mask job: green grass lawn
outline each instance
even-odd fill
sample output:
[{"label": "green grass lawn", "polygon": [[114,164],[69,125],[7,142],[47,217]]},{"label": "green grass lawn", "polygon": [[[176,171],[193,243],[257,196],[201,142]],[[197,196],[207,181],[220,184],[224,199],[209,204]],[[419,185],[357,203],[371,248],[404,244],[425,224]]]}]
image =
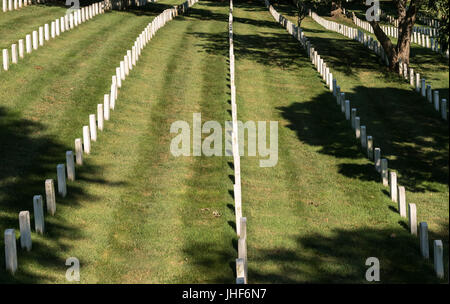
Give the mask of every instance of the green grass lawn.
[{"label": "green grass lawn", "polygon": [[33,5],[22,8],[18,10],[9,11],[0,15],[0,49],[11,48],[11,44],[15,43],[17,44],[19,39],[25,39],[26,34],[32,34],[33,31],[38,30],[40,26],[44,26],[47,22],[49,24],[53,21],[64,16],[67,10],[64,6],[40,4],[33,4]]},{"label": "green grass lawn", "polygon": [[[386,189],[380,185],[378,175],[360,150],[349,125],[339,111],[331,94],[327,93],[318,75],[303,54],[297,43],[278,25],[272,27],[270,14],[262,15],[265,9],[252,2],[235,13],[236,41],[242,41],[240,54],[239,43],[236,50],[237,66],[237,91],[242,101],[241,105],[252,118],[259,113],[265,113],[259,118],[268,119],[270,114],[284,126],[279,144],[281,155],[277,173],[267,170],[267,174],[255,167],[255,174],[258,178],[258,187],[245,186],[245,182],[253,184],[243,160],[244,213],[256,214],[248,220],[256,227],[248,234],[256,239],[249,250],[250,270],[260,273],[259,280],[265,282],[277,280],[281,282],[316,281],[363,281],[363,256],[383,256],[386,262],[384,282],[425,281],[417,269],[426,269],[417,251],[418,239],[408,236],[404,227],[405,223],[395,211],[396,207],[390,200]],[[331,66],[336,77],[367,127],[368,134],[374,136],[376,146],[381,146],[383,155],[389,159],[390,167],[400,172],[399,182],[407,187],[407,201],[418,206],[419,221],[428,221],[433,237],[448,240],[448,129],[431,108],[395,76],[380,70],[374,55],[370,55],[359,43],[350,41],[337,34],[325,31],[310,19],[303,21],[304,32]],[[253,30],[241,36],[239,20]],[[368,58],[362,65],[356,58]],[[255,62],[260,62],[261,69],[254,68]],[[277,8],[281,14],[287,11]],[[252,207],[246,208],[246,200]],[[239,114],[244,115],[240,107]]]},{"label": "green grass lawn", "polygon": [[[201,1],[193,7],[188,15],[178,17],[162,28],[145,48],[137,64],[121,88],[116,107],[82,166],[77,168],[77,181],[68,183],[68,196],[62,199],[57,195],[57,214],[46,218],[47,232],[43,237],[32,233],[33,250],[28,253],[19,249],[19,271],[14,277],[5,272],[4,255],[0,254],[0,282],[65,283],[65,259],[76,256],[81,262],[81,283],[235,283],[236,238],[233,196],[233,166],[231,157],[174,157],[168,149],[173,135],[169,131],[172,122],[179,120],[192,121],[193,112],[201,112],[203,121],[215,120],[221,123],[231,120],[228,67],[228,1]],[[259,157],[241,157],[243,214],[248,218],[249,283],[365,282],[366,258],[376,256],[381,261],[381,282],[436,282],[431,261],[420,258],[417,238],[409,234],[371,164],[360,150],[349,125],[298,43],[274,20],[261,1],[234,2],[234,20],[238,119],[245,121],[279,121],[279,160],[274,168],[259,168]],[[32,209],[32,196],[44,192],[44,179],[56,177],[56,165],[65,161],[65,150],[73,150],[73,143],[109,88],[116,67],[141,31],[163,9],[183,1],[163,0],[148,6],[146,10],[114,11],[100,16],[51,42],[47,46],[0,75],[0,158],[0,231],[14,227],[18,234],[18,212]],[[360,68],[348,56],[341,60],[334,52],[349,42],[318,29],[310,21],[308,36],[318,35],[330,48],[327,61],[336,65],[337,78],[359,110],[361,118],[390,161],[390,166],[400,171],[399,182],[407,186],[407,201],[418,205],[418,221],[428,221],[431,239],[443,239],[446,261],[448,256],[448,135],[441,121],[397,78],[379,70],[375,59]]]}]

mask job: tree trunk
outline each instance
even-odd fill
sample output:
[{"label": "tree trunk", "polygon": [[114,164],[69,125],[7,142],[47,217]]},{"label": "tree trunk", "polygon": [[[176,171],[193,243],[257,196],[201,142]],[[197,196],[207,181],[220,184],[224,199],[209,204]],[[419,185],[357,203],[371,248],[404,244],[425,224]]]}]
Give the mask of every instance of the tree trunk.
[{"label": "tree trunk", "polygon": [[389,60],[389,68],[392,70],[398,70],[399,62],[405,63],[409,65],[411,38],[412,30],[415,23],[417,11],[417,3],[421,0],[412,0],[408,9],[406,9],[407,0],[396,0],[398,11],[398,19],[399,23],[398,30],[398,38],[397,45],[394,46],[390,39],[382,30],[378,21],[371,21],[370,23],[378,40],[381,44]]}]

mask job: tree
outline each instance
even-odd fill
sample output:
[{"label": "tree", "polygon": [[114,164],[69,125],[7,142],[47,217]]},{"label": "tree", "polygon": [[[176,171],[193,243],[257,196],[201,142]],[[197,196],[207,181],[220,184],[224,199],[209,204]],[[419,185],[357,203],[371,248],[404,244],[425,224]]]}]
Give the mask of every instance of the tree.
[{"label": "tree", "polygon": [[300,27],[303,20],[308,14],[308,2],[310,1],[304,0],[293,0],[295,7],[296,5],[297,11],[297,23],[298,27]]},{"label": "tree", "polygon": [[[382,46],[387,56],[389,63],[390,70],[397,70],[400,61],[409,65],[411,37],[412,32],[419,10],[423,7],[436,9],[438,6],[440,11],[446,15],[446,22],[440,22],[444,24],[441,26],[447,30],[442,30],[439,32],[443,35],[441,42],[447,40],[443,45],[448,46],[448,4],[447,0],[393,0],[393,1],[397,8],[398,18],[398,40],[396,45],[394,45],[388,36],[383,31],[380,26],[379,21],[373,20],[369,22],[371,25],[378,40]],[[407,5],[409,1],[409,7]]]}]

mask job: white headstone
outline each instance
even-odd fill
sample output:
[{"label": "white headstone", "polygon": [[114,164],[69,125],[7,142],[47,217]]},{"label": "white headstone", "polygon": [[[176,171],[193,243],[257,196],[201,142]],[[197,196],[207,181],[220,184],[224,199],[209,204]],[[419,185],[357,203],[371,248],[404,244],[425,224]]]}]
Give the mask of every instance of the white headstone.
[{"label": "white headstone", "polygon": [[420,247],[420,251],[422,256],[427,259],[429,258],[429,252],[428,233],[428,226],[426,222],[420,222],[419,225],[419,231]]},{"label": "white headstone", "polygon": [[364,126],[360,126],[361,134],[361,145],[363,149],[367,148],[367,139],[366,130],[366,126],[362,125]]},{"label": "white headstone", "polygon": [[355,135],[358,140],[361,136],[360,119],[360,117],[356,116],[355,119]]},{"label": "white headstone", "polygon": [[381,158],[381,175],[382,183],[384,186],[388,186],[388,160],[383,158],[382,160]]},{"label": "white headstone", "polygon": [[40,195],[35,195],[33,198],[34,217],[35,225],[35,229],[36,233],[43,234],[44,234],[45,228],[43,203],[42,196]]},{"label": "white headstone", "polygon": [[49,26],[50,25],[46,24],[44,26],[44,37],[47,42],[50,38],[49,31]]},{"label": "white headstone", "polygon": [[38,43],[39,45],[38,38],[38,33],[37,31],[33,31],[32,34],[32,41],[33,49],[36,50],[38,49]]},{"label": "white headstone", "polygon": [[381,149],[377,147],[375,148],[374,149],[374,165],[377,172],[381,172]]},{"label": "white headstone", "polygon": [[238,258],[243,259],[244,261],[244,273],[245,283],[247,283],[247,246],[246,239],[244,238],[239,238],[238,241]]},{"label": "white headstone", "polygon": [[116,73],[117,87],[120,88],[121,88],[121,75],[120,68],[116,68]]},{"label": "white headstone", "polygon": [[29,35],[26,35],[26,53],[31,53],[32,51],[31,35],[27,34]]},{"label": "white headstone", "polygon": [[17,46],[16,44],[12,44],[11,49],[11,59],[12,63],[16,64],[18,63],[18,59]]},{"label": "white headstone", "polygon": [[66,177],[65,166],[64,164],[58,164],[57,167],[57,172],[58,190],[58,194],[63,197],[65,197],[67,193]]},{"label": "white headstone", "polygon": [[55,23],[53,20],[51,23],[51,38],[55,38],[56,34]]},{"label": "white headstone", "polygon": [[103,105],[104,113],[104,118],[107,122],[109,120],[110,116],[110,98],[108,94],[105,94],[104,97],[104,107]]},{"label": "white headstone", "polygon": [[110,109],[114,110],[115,106],[116,95],[117,89],[115,85],[116,84],[112,84],[111,86],[110,93]]},{"label": "white headstone", "polygon": [[97,114],[98,128],[101,132],[103,129],[103,123],[104,117],[103,108],[103,104],[98,104],[97,109]]},{"label": "white headstone", "polygon": [[417,235],[417,218],[416,205],[411,203],[407,206],[409,206],[409,214],[408,212],[409,218],[409,225],[411,234]]},{"label": "white headstone", "polygon": [[121,80],[125,80],[125,66],[124,61],[120,61],[120,76]]},{"label": "white headstone", "polygon": [[434,107],[436,111],[439,111],[439,105],[440,101],[439,96],[439,92],[440,91],[436,90],[434,92],[433,90],[434,103]]},{"label": "white headstone", "polygon": [[21,247],[23,249],[27,249],[25,250],[30,251],[32,248],[31,232],[30,219],[29,211],[21,211],[19,214],[20,239]]},{"label": "white headstone", "polygon": [[55,30],[56,36],[59,36],[60,34],[60,27],[59,18],[55,20]]},{"label": "white headstone", "polygon": [[432,103],[432,92],[431,85],[426,85],[426,89],[427,99],[429,103]]},{"label": "white headstone", "polygon": [[66,163],[67,175],[67,179],[70,181],[74,181],[75,179],[75,169],[74,156],[73,151],[66,151]]},{"label": "white headstone", "polygon": [[345,114],[346,120],[350,120],[350,102],[349,100],[345,100]]},{"label": "white headstone", "polygon": [[406,217],[406,194],[405,187],[403,186],[398,186],[398,205],[399,213],[401,217]]},{"label": "white headstone", "polygon": [[426,97],[426,80],[422,78],[421,81],[421,93],[422,97]]},{"label": "white headstone", "polygon": [[47,207],[47,211],[50,215],[54,215],[56,211],[56,201],[55,192],[54,183],[53,179],[46,179],[45,182],[46,202]]},{"label": "white headstone", "polygon": [[373,137],[369,135],[367,137],[367,155],[370,161],[374,159],[373,142]]},{"label": "white headstone", "polygon": [[126,54],[124,57],[123,63],[124,61],[124,72],[127,77],[129,74],[128,56]]},{"label": "white headstone", "polygon": [[76,140],[75,138],[75,146],[76,164],[78,165],[82,165],[83,161],[83,157],[82,142],[81,138],[77,138]]},{"label": "white headstone", "polygon": [[94,114],[90,114],[89,117],[89,122],[90,136],[92,141],[96,141],[97,139],[97,130],[96,119],[96,115]]},{"label": "white headstone", "polygon": [[19,45],[18,50],[19,48],[19,57],[22,58],[24,57],[24,41],[25,40],[21,39],[19,41],[18,47]]},{"label": "white headstone", "polygon": [[128,70],[131,71],[133,69],[132,58],[131,50],[127,50],[127,54]]},{"label": "white headstone", "polygon": [[90,154],[91,145],[90,138],[89,126],[83,126],[83,143],[84,153],[89,154]]},{"label": "white headstone", "polygon": [[357,110],[356,108],[352,108],[351,111],[351,123],[352,129],[355,129],[355,121]]},{"label": "white headstone", "polygon": [[340,93],[341,97],[340,95],[340,100],[341,112],[344,113],[345,111],[345,93],[342,92]]},{"label": "white headstone", "polygon": [[447,101],[446,99],[442,99],[441,102],[441,115],[442,119],[447,120]]},{"label": "white headstone", "polygon": [[398,202],[398,194],[397,187],[398,189],[397,182],[397,176],[396,172],[390,171],[390,189],[391,201],[396,202]]},{"label": "white headstone", "polygon": [[3,49],[3,68],[6,72],[9,68],[9,56],[8,49]]},{"label": "white headstone", "polygon": [[44,45],[44,29],[41,25],[41,27],[39,27],[39,45],[42,46]]},{"label": "white headstone", "polygon": [[4,233],[5,255],[5,260],[6,270],[12,273],[13,275],[17,270],[18,266],[17,257],[16,238],[14,229],[6,229]]},{"label": "white headstone", "polygon": [[435,240],[434,243],[434,267],[436,275],[438,278],[443,279],[444,277],[444,273],[443,254],[443,244],[441,240]]},{"label": "white headstone", "polygon": [[244,259],[240,258],[236,259],[236,276],[239,278],[244,278],[244,282],[245,280],[245,263]]}]

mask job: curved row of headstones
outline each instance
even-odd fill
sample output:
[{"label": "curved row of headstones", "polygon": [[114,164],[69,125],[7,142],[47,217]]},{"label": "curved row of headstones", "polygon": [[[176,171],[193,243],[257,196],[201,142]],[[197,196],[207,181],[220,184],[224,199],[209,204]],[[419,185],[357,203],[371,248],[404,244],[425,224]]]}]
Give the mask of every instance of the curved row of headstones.
[{"label": "curved row of headstones", "polygon": [[[76,167],[83,165],[83,158],[91,152],[91,143],[97,141],[97,131],[104,131],[105,121],[110,120],[110,111],[115,109],[115,102],[117,101],[119,89],[130,72],[137,63],[143,49],[161,27],[178,15],[186,12],[188,8],[198,2],[198,0],[188,0],[182,4],[165,10],[148,24],[134,42],[133,46],[126,53],[123,60],[116,69],[116,74],[112,76],[112,82],[109,94],[105,94],[103,102],[97,105],[97,114],[89,114],[88,125],[82,126],[82,138],[75,139],[75,153],[72,151],[66,151],[66,162],[57,165],[57,190],[59,197],[64,198],[67,194],[67,180],[71,181],[75,181],[76,177],[75,173]],[[6,229],[4,234],[5,246],[5,253],[6,269],[14,274],[18,268],[15,229]],[[20,244],[22,249],[30,251],[32,247],[30,217],[30,212],[27,210],[19,213]],[[33,200],[34,223],[36,233],[44,234],[45,230],[44,210],[43,195],[34,195]],[[56,204],[55,187],[53,179],[45,179],[45,191],[47,210],[47,214],[54,215],[56,211]]]},{"label": "curved row of headstones", "polygon": [[237,108],[236,101],[235,72],[235,62],[233,38],[233,18],[232,14],[233,10],[233,2],[230,0],[230,7],[228,28],[229,38],[230,85],[231,89],[232,124],[232,151],[234,163],[234,169],[235,181],[233,186],[235,206],[236,230],[238,241],[238,257],[236,260],[236,284],[248,284],[247,247],[247,218],[242,216],[242,202],[241,183],[240,160],[238,136]]},{"label": "curved row of headstones", "polygon": [[5,12],[11,11],[13,10],[17,10],[23,7],[25,7],[32,4],[32,1],[30,0],[2,0],[2,11]]},{"label": "curved row of headstones", "polygon": [[[357,108],[352,108],[349,100],[345,98],[345,93],[340,91],[340,87],[326,63],[304,34],[301,28],[298,27],[276,11],[270,4],[268,0],[265,0],[266,5],[275,20],[285,27],[292,36],[297,39],[306,50],[308,56],[322,77],[328,88],[335,98],[337,104],[344,115],[346,120],[350,121],[351,125],[355,132],[356,139],[360,141],[361,146],[366,152],[368,158],[374,162],[374,169],[380,173],[381,181],[384,186],[390,186],[391,192],[391,199],[399,204],[399,212],[401,217],[406,217],[406,201],[405,188],[397,183],[396,172],[388,169],[388,160],[381,157],[381,149],[374,146],[374,138],[369,135],[365,125],[361,125],[361,119],[357,114]],[[443,257],[443,245],[441,240],[434,240],[434,266],[437,277],[444,278]],[[424,258],[429,258],[428,241],[428,228],[426,223],[422,222],[419,226],[420,232],[420,252]],[[417,236],[417,210],[415,204],[409,204],[408,214],[410,233]]]},{"label": "curved row of headstones", "polygon": [[3,49],[2,53],[3,57],[3,70],[8,72],[10,64],[17,64],[20,59],[24,58],[25,54],[30,54],[34,50],[36,50],[40,47],[44,46],[45,41],[55,38],[64,32],[73,29],[79,25],[91,19],[97,15],[105,13],[107,7],[104,0],[101,2],[97,2],[85,7],[75,10],[71,13],[57,19],[49,24],[45,24],[44,26],[40,26],[38,30],[33,31],[32,34],[26,35],[25,44],[23,39],[19,39],[18,44],[12,44],[11,49],[11,57],[8,49]]},{"label": "curved row of headstones", "polygon": [[[426,82],[426,78],[421,78],[419,73],[415,73],[414,69],[409,67],[406,63],[399,62],[399,74],[404,77],[417,92],[427,99],[428,102],[433,104],[436,111],[440,113],[441,118],[445,121],[449,120],[447,112],[448,107],[448,103],[447,99],[439,99],[439,90],[432,91],[431,84]],[[356,29],[333,21],[327,20],[321,17],[314,12],[310,11],[309,13],[313,20],[328,30],[334,31],[347,37],[348,38],[358,41],[381,57],[382,61],[387,65],[389,64],[384,50],[379,42],[359,29]]]},{"label": "curved row of headstones", "polygon": [[[418,20],[426,25],[419,26],[419,25],[413,27],[413,31],[426,34],[435,37],[439,35],[439,28],[440,24],[439,20],[417,16],[417,20]],[[399,25],[399,19],[398,19],[391,15],[386,15],[388,22],[396,27],[400,26]]]},{"label": "curved row of headstones", "polygon": [[[449,59],[449,53],[448,48],[445,54],[442,50],[442,47],[437,39],[435,38],[438,34],[436,29],[425,29],[418,27],[414,27],[411,36],[411,42],[412,42],[426,48],[430,49],[436,53],[440,53],[444,55]],[[362,28],[366,31],[374,34],[374,30],[368,21],[364,21],[359,18],[353,13],[353,23],[357,26]],[[389,37],[398,38],[399,32],[398,27],[391,26],[379,25],[385,34]]]}]

